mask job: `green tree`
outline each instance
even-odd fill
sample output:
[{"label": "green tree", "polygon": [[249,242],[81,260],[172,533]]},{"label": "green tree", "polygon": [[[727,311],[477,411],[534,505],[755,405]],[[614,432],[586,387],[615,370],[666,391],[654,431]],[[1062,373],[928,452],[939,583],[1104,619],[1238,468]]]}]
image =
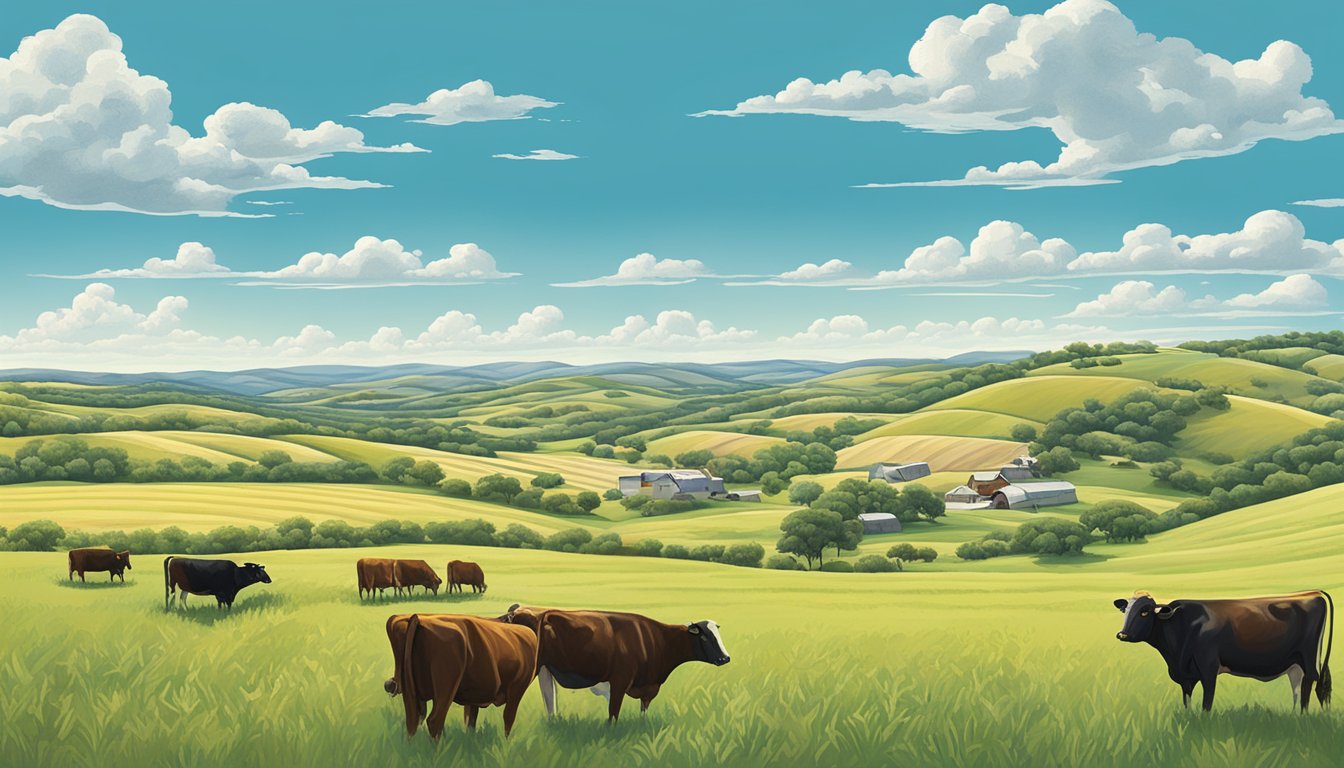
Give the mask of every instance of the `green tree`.
[{"label": "green tree", "polygon": [[575,501],[578,507],[585,512],[589,513],[601,506],[602,500],[595,492],[589,491],[584,491],[577,494]]},{"label": "green tree", "polygon": [[946,505],[943,497],[933,492],[924,485],[916,483],[905,484],[900,494],[900,510],[898,517],[903,521],[927,520],[932,522],[946,514]]},{"label": "green tree", "polygon": [[379,476],[387,482],[398,484],[402,483],[406,475],[415,466],[415,460],[408,456],[399,456],[384,463],[379,470]]},{"label": "green tree", "polygon": [[289,463],[293,461],[292,457],[287,453],[279,450],[267,450],[260,455],[257,460],[258,464],[268,469],[272,469],[281,465]]},{"label": "green tree", "polygon": [[472,488],[470,483],[464,479],[456,478],[448,478],[443,480],[438,484],[439,492],[447,496],[458,498],[470,498],[472,494]]},{"label": "green tree", "polygon": [[522,491],[521,484],[517,478],[499,474],[494,474],[481,477],[477,481],[473,493],[474,498],[482,500],[509,503]]},{"label": "green tree", "polygon": [[764,548],[760,545],[755,543],[728,545],[721,558],[721,562],[732,565],[756,568],[760,567],[765,554]]},{"label": "green tree", "polygon": [[823,487],[818,483],[811,481],[804,481],[793,485],[789,492],[788,499],[791,504],[809,506],[821,496],[824,491]]},{"label": "green tree", "polygon": [[703,449],[698,449],[677,454],[674,460],[676,466],[686,468],[695,468],[704,467],[715,457],[711,451]]},{"label": "green tree", "polygon": [[19,524],[10,531],[6,538],[13,548],[19,551],[53,551],[60,540],[66,536],[64,529],[55,522],[48,520],[36,520]]},{"label": "green tree", "polygon": [[1100,502],[1082,513],[1079,518],[1080,525],[1088,531],[1097,530],[1110,542],[1135,541],[1143,539],[1150,530],[1150,524],[1158,517],[1155,513],[1131,501],[1114,499]]},{"label": "green tree", "polygon": [[1022,423],[1014,424],[1010,431],[1010,435],[1013,440],[1020,442],[1031,442],[1036,440],[1038,435],[1036,427],[1029,424]]},{"label": "green tree", "polygon": [[430,487],[436,487],[445,477],[443,470],[437,463],[427,460],[419,460],[405,472],[402,478],[403,482]]},{"label": "green tree", "polygon": [[859,557],[853,564],[854,571],[865,573],[892,572],[898,570],[898,565],[889,559],[875,554],[870,554]]},{"label": "green tree", "polygon": [[825,548],[846,541],[848,535],[844,519],[839,512],[827,509],[806,508],[795,511],[784,518],[780,525],[783,535],[776,544],[777,551],[804,557],[810,570],[813,562],[822,563]]},{"label": "green tree", "polygon": [[531,479],[530,483],[533,487],[545,489],[550,489],[559,487],[565,483],[563,476],[558,473],[545,472],[537,475]]}]

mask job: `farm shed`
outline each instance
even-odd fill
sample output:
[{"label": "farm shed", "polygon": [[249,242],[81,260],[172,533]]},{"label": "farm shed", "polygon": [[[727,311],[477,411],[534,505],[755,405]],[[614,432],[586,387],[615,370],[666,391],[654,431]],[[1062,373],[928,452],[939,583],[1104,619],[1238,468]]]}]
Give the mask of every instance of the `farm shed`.
[{"label": "farm shed", "polygon": [[902,528],[900,520],[894,515],[890,513],[862,513],[857,516],[863,527],[863,531],[865,535],[901,532]]},{"label": "farm shed", "polygon": [[869,469],[868,480],[884,480],[890,483],[906,482],[929,476],[931,472],[928,462],[910,462],[906,463],[881,463],[875,464]]},{"label": "farm shed", "polygon": [[1033,509],[1038,507],[1053,506],[1074,503],[1078,501],[1076,488],[1072,483],[1060,481],[1051,481],[1006,486],[992,494],[991,507],[995,509]]},{"label": "farm shed", "polygon": [[999,473],[1002,478],[1010,482],[1029,481],[1033,479],[1035,475],[1030,467],[1014,464],[1004,466]]},{"label": "farm shed", "polygon": [[620,477],[618,483],[619,490],[626,496],[642,494],[658,499],[684,499],[703,500],[727,494],[723,480],[713,476],[702,470],[664,470],[643,472],[638,475]]},{"label": "farm shed", "polygon": [[968,486],[964,485],[955,488],[945,494],[945,502],[950,503],[973,504],[982,501],[982,497]]},{"label": "farm shed", "polygon": [[998,471],[983,471],[972,473],[965,486],[982,496],[990,496],[1001,488],[1010,485],[1010,481]]}]

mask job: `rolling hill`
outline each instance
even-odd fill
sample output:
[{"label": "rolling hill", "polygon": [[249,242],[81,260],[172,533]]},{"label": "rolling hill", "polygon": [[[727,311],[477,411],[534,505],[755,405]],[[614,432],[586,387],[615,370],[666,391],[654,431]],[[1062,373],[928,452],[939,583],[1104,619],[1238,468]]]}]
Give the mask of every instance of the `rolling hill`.
[{"label": "rolling hill", "polygon": [[708,450],[716,456],[729,455],[737,455],[749,458],[759,449],[784,442],[782,438],[776,437],[704,430],[689,430],[651,441],[647,445],[649,453],[667,455],[673,457],[686,451],[699,450]]},{"label": "rolling hill", "polygon": [[837,455],[837,469],[866,469],[875,462],[927,461],[933,471],[969,471],[999,468],[1026,453],[1026,444],[1009,441],[935,435],[901,435],[874,438],[839,451]]}]

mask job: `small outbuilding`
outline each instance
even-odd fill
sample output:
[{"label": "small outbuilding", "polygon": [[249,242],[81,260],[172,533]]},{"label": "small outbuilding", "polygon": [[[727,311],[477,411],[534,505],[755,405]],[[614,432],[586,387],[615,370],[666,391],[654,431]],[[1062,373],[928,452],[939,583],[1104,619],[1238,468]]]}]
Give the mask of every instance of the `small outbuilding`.
[{"label": "small outbuilding", "polygon": [[983,497],[966,485],[962,485],[955,488],[945,494],[945,502],[949,503],[964,504],[974,504],[982,501]]},{"label": "small outbuilding", "polygon": [[890,483],[906,482],[926,477],[931,474],[931,470],[927,462],[909,462],[905,463],[880,463],[872,465],[868,476],[869,480],[883,480]]},{"label": "small outbuilding", "polygon": [[999,473],[1000,476],[1011,483],[1015,483],[1021,481],[1030,481],[1036,476],[1030,467],[1017,464],[1012,464],[1003,466]]},{"label": "small outbuilding", "polygon": [[863,527],[863,531],[865,535],[901,532],[902,528],[901,521],[892,513],[862,513],[857,516]]},{"label": "small outbuilding", "polygon": [[994,492],[991,497],[991,509],[1028,509],[1069,504],[1078,502],[1076,487],[1072,483],[1061,481],[1049,481],[1008,485]]},{"label": "small outbuilding", "polygon": [[625,496],[646,495],[659,499],[703,500],[722,496],[727,494],[722,478],[714,477],[704,470],[672,469],[674,470],[649,471],[643,472],[638,475],[619,477],[618,488]]}]

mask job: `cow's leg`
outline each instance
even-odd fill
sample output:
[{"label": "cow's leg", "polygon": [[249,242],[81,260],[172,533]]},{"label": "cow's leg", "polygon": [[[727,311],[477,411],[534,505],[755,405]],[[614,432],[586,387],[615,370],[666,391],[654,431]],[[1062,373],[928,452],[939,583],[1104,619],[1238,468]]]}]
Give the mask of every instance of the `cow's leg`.
[{"label": "cow's leg", "polygon": [[1301,705],[1301,695],[1300,697],[1301,686],[1304,674],[1303,668],[1295,664],[1289,667],[1286,672],[1286,676],[1290,684],[1293,705],[1295,708]]},{"label": "cow's leg", "polygon": [[79,574],[81,578],[81,582],[84,583],[86,582],[85,573],[82,569],[81,571],[80,569]]},{"label": "cow's leg", "polygon": [[554,717],[556,708],[554,679],[548,667],[543,665],[538,668],[537,680],[547,713],[547,717]]},{"label": "cow's leg", "polygon": [[479,707],[475,705],[464,705],[464,723],[467,728],[474,730],[477,724],[477,719],[479,711]]},{"label": "cow's leg", "polygon": [[441,735],[448,712],[458,692],[464,672],[462,666],[465,656],[461,656],[455,663],[448,663],[444,660],[431,660],[430,673],[432,684],[433,706],[426,720],[427,729],[431,738],[437,740]]},{"label": "cow's leg", "polygon": [[643,691],[641,697],[641,714],[645,714],[654,698],[659,694],[660,686],[651,686]]},{"label": "cow's leg", "polygon": [[1216,666],[1215,671],[1211,673],[1204,673],[1200,681],[1202,689],[1202,709],[1207,712],[1212,710],[1216,688],[1217,676]]},{"label": "cow's leg", "polygon": [[509,736],[515,720],[519,704],[525,692],[527,685],[523,684],[518,691],[510,691],[504,707],[503,715],[505,736]]},{"label": "cow's leg", "polygon": [[620,710],[627,691],[630,686],[630,680],[613,680],[606,684],[605,691],[599,692],[600,685],[591,689],[596,695],[604,695],[608,698],[609,724],[614,724],[618,719]]},{"label": "cow's leg", "polygon": [[1313,678],[1305,677],[1302,683],[1300,695],[1300,704],[1303,712],[1307,712],[1313,685],[1317,684]]},{"label": "cow's leg", "polygon": [[1195,685],[1197,681],[1193,680],[1189,680],[1180,682],[1183,698],[1183,706],[1188,709]]}]

